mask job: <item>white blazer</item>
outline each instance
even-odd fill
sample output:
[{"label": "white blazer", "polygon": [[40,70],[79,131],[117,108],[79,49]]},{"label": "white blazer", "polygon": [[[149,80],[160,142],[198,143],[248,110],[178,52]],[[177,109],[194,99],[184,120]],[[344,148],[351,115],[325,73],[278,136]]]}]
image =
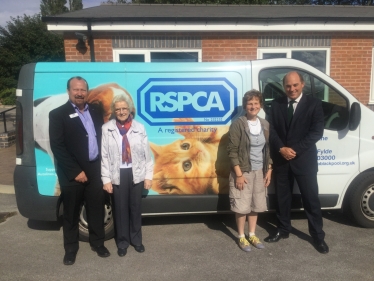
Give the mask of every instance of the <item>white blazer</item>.
[{"label": "white blazer", "polygon": [[[119,142],[120,136],[116,124],[116,120],[113,119],[102,125],[101,159],[101,177],[104,184],[111,182],[112,184],[119,185],[120,183],[120,167],[122,159],[121,150],[122,143]],[[130,145],[132,161],[133,182],[136,184],[146,179],[153,180],[153,162],[147,135],[144,126],[140,123],[133,119],[131,126],[126,135]]]}]

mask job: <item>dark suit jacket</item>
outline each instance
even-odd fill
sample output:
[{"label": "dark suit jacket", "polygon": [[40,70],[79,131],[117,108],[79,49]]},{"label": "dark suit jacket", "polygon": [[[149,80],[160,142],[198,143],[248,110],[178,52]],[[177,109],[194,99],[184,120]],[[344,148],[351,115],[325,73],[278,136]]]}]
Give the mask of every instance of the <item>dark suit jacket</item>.
[{"label": "dark suit jacket", "polygon": [[[304,175],[316,173],[318,171],[316,142],[323,136],[324,124],[324,116],[322,108],[322,102],[314,97],[303,94],[297,107],[290,125],[288,125],[287,118],[287,109],[288,105],[287,96],[273,100],[269,116],[270,128],[270,137],[271,153],[275,172],[280,172],[287,169],[289,164],[294,174],[299,175]],[[283,146],[290,147],[295,151],[297,156],[293,159],[288,161],[282,157],[279,151]]]},{"label": "dark suit jacket", "polygon": [[[89,181],[90,179],[100,177],[100,161],[96,161],[98,165],[92,165],[89,160],[88,135],[82,122],[78,116],[71,118],[70,115],[76,113],[69,100],[67,103],[51,111],[49,115],[49,132],[51,148],[55,158],[55,162],[56,172],[58,176],[60,185],[65,186],[75,185],[78,183],[73,179],[82,171],[84,171]],[[100,157],[101,141],[101,127],[103,124],[103,117],[100,109],[89,104],[89,110],[95,127]]]}]

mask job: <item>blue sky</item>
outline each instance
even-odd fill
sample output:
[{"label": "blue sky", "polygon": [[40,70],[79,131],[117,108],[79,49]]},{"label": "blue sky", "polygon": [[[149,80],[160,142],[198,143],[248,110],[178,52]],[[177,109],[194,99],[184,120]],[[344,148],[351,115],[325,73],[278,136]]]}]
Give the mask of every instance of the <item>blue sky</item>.
[{"label": "blue sky", "polygon": [[[0,14],[0,26],[5,26],[7,21],[10,21],[10,17],[22,16],[24,14],[28,15],[32,15],[40,12],[40,0],[0,0],[0,7],[1,5]],[[99,6],[101,2],[105,2],[105,0],[83,0],[83,8],[87,8],[95,6]]]}]

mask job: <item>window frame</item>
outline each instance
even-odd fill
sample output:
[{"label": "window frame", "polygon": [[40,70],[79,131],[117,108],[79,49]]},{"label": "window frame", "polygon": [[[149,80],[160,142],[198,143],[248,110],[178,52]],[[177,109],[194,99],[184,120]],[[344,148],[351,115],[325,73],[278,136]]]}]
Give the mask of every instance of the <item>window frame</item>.
[{"label": "window frame", "polygon": [[144,63],[145,62],[151,62],[151,52],[167,52],[171,53],[171,52],[175,53],[186,52],[197,52],[198,54],[198,62],[202,62],[202,49],[157,49],[153,48],[151,49],[147,49],[141,48],[143,49],[113,49],[113,62],[120,62],[120,55],[123,54],[143,54],[145,59]]},{"label": "window frame", "polygon": [[[286,58],[292,58],[292,51],[326,51],[326,75],[330,75],[330,69],[331,53],[331,49],[328,47],[301,47],[303,48],[297,47],[286,47],[282,48],[278,47],[275,48],[271,47],[262,47],[257,49],[257,59],[261,59],[263,58],[263,54],[270,53],[286,53]],[[373,101],[374,103],[374,99],[373,97]]]},{"label": "window frame", "polygon": [[[313,82],[311,82],[311,86],[312,96],[319,99],[320,100],[319,98],[315,96],[315,85],[314,79],[317,79],[333,90],[341,97],[344,99],[347,105],[347,109],[348,113],[349,114],[351,106],[350,100],[343,94],[330,84],[320,77],[316,76],[315,74],[308,71],[304,69],[300,69],[296,67],[287,67],[277,66],[275,67],[266,67],[260,70],[258,74],[258,81],[259,89],[262,93],[263,90],[265,90],[260,88],[261,82],[261,78],[260,80],[261,74],[264,70],[265,71],[273,69],[290,69],[290,71],[299,71],[308,75],[313,79]],[[345,130],[349,124],[349,118],[345,127],[339,130],[332,128],[324,128],[324,130],[334,131],[338,131]],[[268,114],[267,110],[264,108],[265,113]],[[266,100],[263,100],[264,104],[265,104]],[[327,101],[321,100],[321,102],[325,102]],[[328,100],[327,103],[331,103]]]}]

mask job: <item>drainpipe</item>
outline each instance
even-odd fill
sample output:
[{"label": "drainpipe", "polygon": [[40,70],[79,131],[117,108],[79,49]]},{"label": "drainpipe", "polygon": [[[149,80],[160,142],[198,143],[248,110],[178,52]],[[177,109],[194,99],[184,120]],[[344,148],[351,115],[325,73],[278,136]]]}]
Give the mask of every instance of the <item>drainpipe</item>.
[{"label": "drainpipe", "polygon": [[89,21],[87,22],[88,38],[88,42],[90,49],[90,56],[91,62],[95,62],[94,44],[93,36],[92,35],[91,22]]}]

